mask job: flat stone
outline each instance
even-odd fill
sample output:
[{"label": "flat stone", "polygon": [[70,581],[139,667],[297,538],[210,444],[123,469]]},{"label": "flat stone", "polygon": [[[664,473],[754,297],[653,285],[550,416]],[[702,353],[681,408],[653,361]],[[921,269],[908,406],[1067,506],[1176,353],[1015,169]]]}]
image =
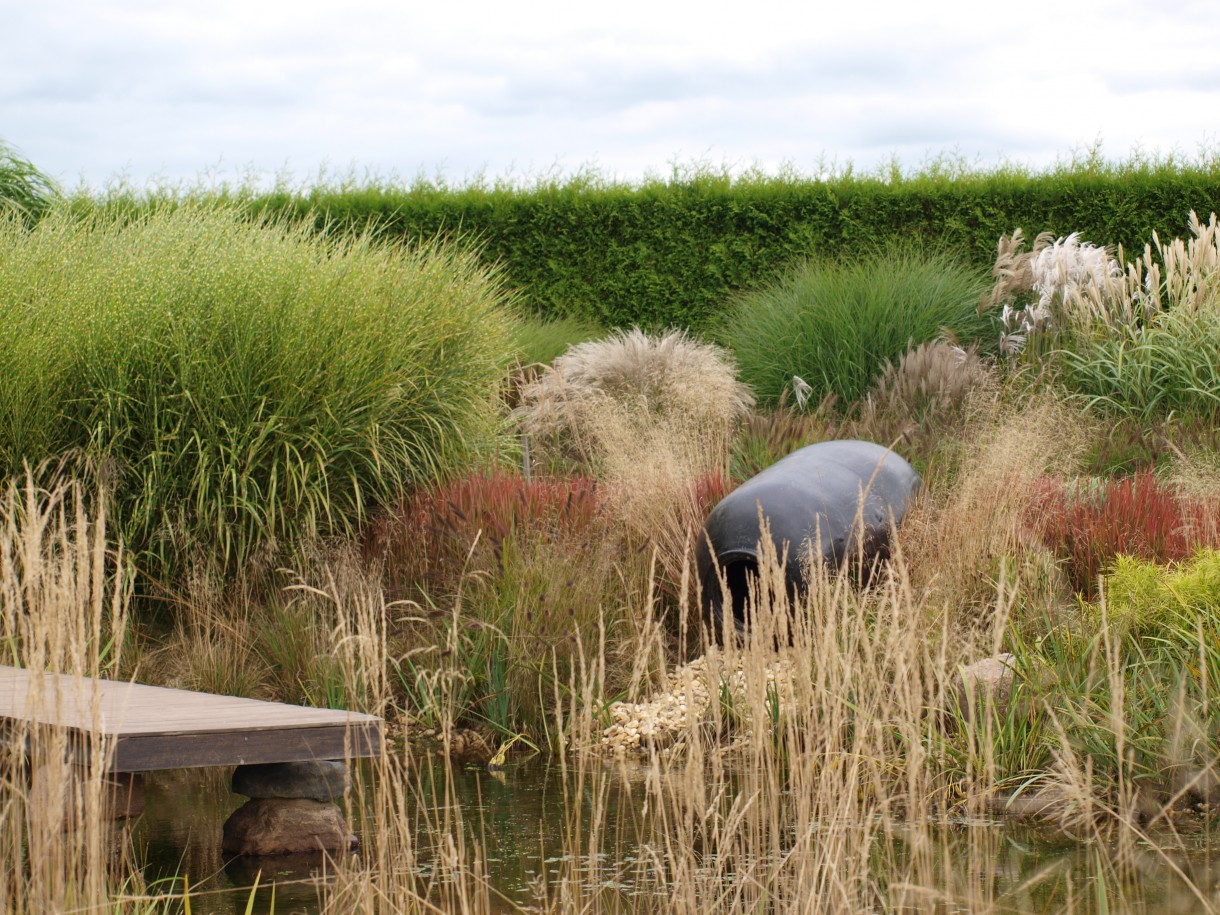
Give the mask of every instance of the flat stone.
[{"label": "flat stone", "polygon": [[1026,821],[1033,825],[1049,828],[1073,837],[1089,833],[1098,826],[1101,809],[1092,795],[1079,793],[1058,785],[1048,785],[1037,790],[1007,797],[995,796],[986,799],[985,804],[990,811]]},{"label": "flat stone", "polygon": [[339,808],[333,804],[307,799],[269,799],[251,799],[232,814],[224,824],[222,850],[228,854],[257,856],[295,854],[310,852],[339,852],[351,848],[356,842]]},{"label": "flat stone", "polygon": [[322,803],[341,799],[349,785],[347,766],[341,761],[313,761],[245,765],[235,768],[232,779],[232,792],[254,799],[311,799]]}]

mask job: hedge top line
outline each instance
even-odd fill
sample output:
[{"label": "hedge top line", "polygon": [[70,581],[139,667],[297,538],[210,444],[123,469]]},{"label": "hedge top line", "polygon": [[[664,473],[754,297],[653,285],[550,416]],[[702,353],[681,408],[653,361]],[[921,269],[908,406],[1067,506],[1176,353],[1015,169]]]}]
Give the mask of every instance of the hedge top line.
[{"label": "hedge top line", "polygon": [[710,327],[738,293],[768,284],[799,260],[815,257],[840,258],[884,246],[897,239],[949,252],[982,270],[992,265],[998,238],[1020,226],[1031,237],[1044,230],[1059,236],[1074,232],[1095,243],[1141,250],[1155,232],[1163,239],[1184,234],[1191,209],[1203,216],[1220,208],[1220,162],[1174,163],[1096,163],[1037,174],[1014,169],[860,176],[847,174],[827,178],[701,173],[627,186],[580,175],[524,187],[476,184],[453,188],[435,182],[322,185],[305,192],[230,189],[146,195],[122,194],[76,200],[78,206],[146,207],[200,196],[242,200],[257,214],[310,220],[320,227],[343,230],[373,227],[381,236],[408,240],[454,238],[478,247],[484,260],[498,265],[526,308],[543,316],[586,318],[612,327]]}]

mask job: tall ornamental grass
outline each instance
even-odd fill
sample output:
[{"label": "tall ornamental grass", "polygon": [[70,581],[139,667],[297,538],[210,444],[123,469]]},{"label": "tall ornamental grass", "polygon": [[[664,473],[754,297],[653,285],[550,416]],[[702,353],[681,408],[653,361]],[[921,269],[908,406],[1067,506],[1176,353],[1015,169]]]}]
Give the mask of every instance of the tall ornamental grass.
[{"label": "tall ornamental grass", "polygon": [[1213,310],[1173,310],[1154,315],[1145,326],[1121,326],[1090,338],[1076,341],[1074,346],[1056,353],[1063,368],[1062,379],[1073,394],[1093,408],[1143,421],[1182,414],[1214,421],[1220,414],[1220,313]]},{"label": "tall ornamental grass", "polygon": [[518,361],[524,367],[536,365],[548,365],[564,354],[571,347],[603,336],[603,331],[592,321],[580,318],[565,318],[547,319],[529,315],[521,317],[514,335],[514,342]]},{"label": "tall ornamental grass", "polygon": [[1162,243],[1154,233],[1155,253],[1152,245],[1108,282],[1082,285],[1078,295],[1092,319],[1058,355],[1068,387],[1092,406],[1145,421],[1176,414],[1194,415],[1213,421],[1220,413],[1220,230],[1214,212],[1205,225],[1192,210],[1188,222],[1192,237]]},{"label": "tall ornamental grass", "polygon": [[60,196],[60,192],[55,182],[22,156],[12,147],[0,140],[0,214],[15,214],[28,224],[33,224]]},{"label": "tall ornamental grass", "polygon": [[372,507],[391,502],[409,483],[438,476],[496,443],[495,399],[508,361],[511,318],[501,309],[499,280],[463,250],[426,245],[407,250],[377,244],[369,235],[330,237],[277,220],[250,221],[232,207],[188,205],[159,208],[130,219],[102,213],[82,218],[56,208],[30,232],[14,217],[0,223],[0,472],[10,477],[27,464],[68,456],[91,465],[113,491],[117,525],[140,562],[153,575],[172,576],[198,555],[228,572],[267,550],[330,534],[350,534]]},{"label": "tall ornamental grass", "polygon": [[[4,688],[5,711],[24,707],[25,715],[4,720],[4,740],[0,740],[0,855],[7,864],[0,871],[0,910],[9,915],[63,912],[151,915],[155,908],[139,896],[144,884],[135,864],[131,842],[109,821],[127,806],[123,778],[109,773],[114,743],[101,737],[101,709],[89,678],[55,689],[42,679],[31,679],[28,694],[7,683]],[[113,574],[121,559],[107,542],[105,517],[94,494],[69,481],[51,480],[44,491],[27,476],[0,487],[0,664],[83,677],[122,678],[128,665],[123,651],[128,639],[128,588],[123,576]],[[91,711],[89,740],[68,729],[40,726],[34,722],[54,720],[66,703]]]},{"label": "tall ornamental grass", "polygon": [[812,389],[805,402],[815,405],[828,393],[847,403],[860,399],[886,362],[897,362],[910,346],[932,341],[947,331],[965,345],[989,335],[989,319],[978,314],[977,305],[985,286],[981,274],[943,254],[921,255],[906,248],[893,246],[881,252],[838,263],[818,260],[806,262],[779,282],[742,297],[717,329],[718,341],[730,350],[738,363],[741,379],[753,388],[761,402],[776,403],[797,375]]}]

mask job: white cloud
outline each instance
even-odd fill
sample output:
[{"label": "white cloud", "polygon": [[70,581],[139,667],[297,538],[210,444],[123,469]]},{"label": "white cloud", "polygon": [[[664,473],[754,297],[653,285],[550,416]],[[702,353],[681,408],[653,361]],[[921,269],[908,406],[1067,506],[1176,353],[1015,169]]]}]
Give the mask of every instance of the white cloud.
[{"label": "white cloud", "polygon": [[406,175],[443,168],[451,176],[578,167],[591,162],[628,179],[687,158],[812,169],[822,156],[867,167],[897,156],[909,166],[944,150],[989,160],[1005,156],[1037,165],[1102,137],[1107,153],[1196,151],[1220,102],[1220,67],[1213,60],[1220,29],[1220,5],[1203,0],[1156,8],[1121,0],[999,10],[965,0],[826,2],[767,0],[729,6],[634,0],[609,7],[559,3],[454,2],[223,0],[206,4],[144,0],[42,0],[12,12],[0,72],[0,136],[70,184],[81,174],[96,186],[122,170],[139,182],[153,175],[190,181],[208,167],[278,169],[287,163],[303,177],[325,161]]}]

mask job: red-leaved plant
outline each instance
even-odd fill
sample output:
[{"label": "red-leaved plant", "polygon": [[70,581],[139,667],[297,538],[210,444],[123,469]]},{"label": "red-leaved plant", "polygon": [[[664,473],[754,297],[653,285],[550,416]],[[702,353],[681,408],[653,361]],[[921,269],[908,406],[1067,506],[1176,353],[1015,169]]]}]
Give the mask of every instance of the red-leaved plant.
[{"label": "red-leaved plant", "polygon": [[1130,477],[1113,480],[1078,480],[1068,483],[1048,478],[1040,479],[1030,521],[1039,538],[1065,563],[1065,571],[1073,587],[1088,598],[1097,597],[1098,576],[1110,568],[1118,554],[1164,563],[1182,561],[1202,546],[1217,546],[1220,509],[1205,500],[1188,496],[1175,486],[1146,471]]},{"label": "red-leaved plant", "polygon": [[598,516],[598,495],[594,481],[584,476],[527,478],[515,473],[492,470],[464,476],[415,492],[395,510],[372,527],[366,540],[367,552],[385,561],[387,583],[398,596],[414,596],[409,593],[418,588],[434,596],[453,592],[464,571],[477,570],[499,560],[505,542],[514,535],[570,540],[576,550]]}]

